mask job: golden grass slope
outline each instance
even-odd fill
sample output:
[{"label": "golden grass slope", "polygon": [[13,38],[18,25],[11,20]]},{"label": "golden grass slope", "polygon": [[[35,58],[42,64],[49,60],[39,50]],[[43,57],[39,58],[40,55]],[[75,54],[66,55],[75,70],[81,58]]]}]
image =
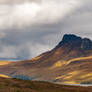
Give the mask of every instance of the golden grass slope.
[{"label": "golden grass slope", "polygon": [[90,56],[86,57],[74,58],[67,61],[65,60],[60,60],[53,64],[54,65],[49,68],[52,69],[63,67],[61,66],[66,65],[67,65],[73,62],[86,60],[92,59],[92,56]]},{"label": "golden grass slope", "polygon": [[70,64],[72,62],[84,60],[87,60],[92,59],[92,56],[87,56],[89,57],[81,57],[72,59],[68,61],[67,60],[67,64]]},{"label": "golden grass slope", "polygon": [[67,63],[64,61],[58,61],[54,64],[53,65],[53,66],[49,68],[52,69],[53,69],[61,67],[65,64]]},{"label": "golden grass slope", "polygon": [[2,74],[0,74],[0,77],[7,78],[11,78],[9,76]]},{"label": "golden grass slope", "polygon": [[0,67],[2,65],[6,65],[12,63],[9,61],[0,61]]},{"label": "golden grass slope", "polygon": [[50,69],[53,69],[61,67],[64,65],[67,65],[73,62],[86,60],[92,59],[92,56],[87,56],[89,57],[84,57],[74,58],[67,61],[63,60],[60,60],[58,61],[54,64],[53,65]]},{"label": "golden grass slope", "polygon": [[[55,82],[59,83],[57,82],[59,82],[67,84],[80,84],[84,82],[92,82],[92,56],[87,56],[89,57],[82,57],[70,59],[71,58],[57,59],[56,60],[58,61],[54,61],[54,64],[53,62],[52,64],[53,61],[54,60],[54,59],[50,58],[49,60],[47,58],[45,62],[44,59],[40,59],[43,61],[36,62],[32,63],[29,61],[15,62],[15,64],[9,64],[12,62],[8,62],[6,61],[0,62],[1,68],[0,72],[2,75],[2,73],[7,75],[7,73],[11,74],[12,72],[16,70],[15,74],[14,75],[18,74],[26,76],[32,77],[38,80],[42,79],[44,80],[46,80],[44,79],[53,81],[55,80],[59,80]],[[48,65],[49,63],[49,61],[50,63],[51,61],[51,65],[48,66],[43,67],[43,63],[45,66],[46,64]],[[34,60],[32,61],[37,60],[41,58],[40,56],[34,59],[32,59]],[[3,77],[7,77],[9,76],[1,75]],[[76,65],[75,61],[76,62],[79,61]],[[74,62],[73,63],[73,64],[70,63]],[[83,61],[88,61],[86,62]],[[38,66],[39,64],[39,68]],[[26,70],[27,68],[27,72]],[[40,78],[39,76],[40,74]],[[81,62],[83,63],[80,63]],[[51,59],[52,61],[51,60],[50,62]]]}]

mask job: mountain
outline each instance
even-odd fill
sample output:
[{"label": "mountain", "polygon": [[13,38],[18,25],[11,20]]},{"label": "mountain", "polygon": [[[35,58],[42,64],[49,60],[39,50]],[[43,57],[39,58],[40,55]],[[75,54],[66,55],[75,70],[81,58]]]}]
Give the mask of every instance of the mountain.
[{"label": "mountain", "polygon": [[50,51],[44,53],[30,60],[21,61],[17,62],[10,62],[6,64],[0,65],[0,73],[10,77],[23,79],[26,80],[35,80],[46,81],[53,82],[61,84],[92,84],[92,41],[90,39],[86,38],[82,38],[73,34],[65,34],[60,42],[55,48]]}]

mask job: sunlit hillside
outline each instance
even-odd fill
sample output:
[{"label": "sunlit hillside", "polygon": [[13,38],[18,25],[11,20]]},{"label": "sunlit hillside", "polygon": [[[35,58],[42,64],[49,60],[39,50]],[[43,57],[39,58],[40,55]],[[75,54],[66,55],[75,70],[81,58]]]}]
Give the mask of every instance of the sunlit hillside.
[{"label": "sunlit hillside", "polygon": [[16,78],[26,80],[32,80],[43,81],[47,81],[60,84],[92,84],[92,41],[88,39],[79,37],[75,35],[64,35],[64,36],[62,40],[55,48],[50,51],[44,53],[30,60],[19,61],[11,62],[1,62],[0,69],[0,75],[1,73],[3,77],[7,76],[11,78]]},{"label": "sunlit hillside", "polygon": [[0,67],[2,65],[6,65],[12,62],[6,61],[0,61]]}]

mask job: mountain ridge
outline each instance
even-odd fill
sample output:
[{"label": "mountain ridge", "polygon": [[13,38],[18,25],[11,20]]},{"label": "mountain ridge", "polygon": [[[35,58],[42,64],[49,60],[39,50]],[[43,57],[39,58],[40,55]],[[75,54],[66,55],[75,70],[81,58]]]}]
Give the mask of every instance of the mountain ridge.
[{"label": "mountain ridge", "polygon": [[[0,68],[0,72],[5,75],[8,75],[10,77],[24,79],[29,80],[27,79],[36,80],[47,81],[51,82],[62,83],[69,84],[69,83],[73,84],[77,84],[88,83],[92,84],[92,49],[91,44],[92,46],[92,41],[90,39],[86,38],[82,38],[78,36],[71,34],[73,35],[69,34],[68,35],[64,35],[63,39],[60,42],[55,48],[50,51],[44,53],[30,60],[21,61],[17,62],[10,63],[6,65],[1,65]],[[80,47],[83,46],[82,48]],[[88,74],[90,75],[87,75]]]}]

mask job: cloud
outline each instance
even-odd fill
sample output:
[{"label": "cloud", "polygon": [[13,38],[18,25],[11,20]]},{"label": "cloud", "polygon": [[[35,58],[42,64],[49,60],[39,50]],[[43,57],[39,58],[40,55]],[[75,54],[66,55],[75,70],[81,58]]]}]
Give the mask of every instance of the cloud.
[{"label": "cloud", "polygon": [[92,16],[92,9],[91,11],[92,7],[91,5],[92,1],[90,0],[11,0],[0,0],[0,57],[13,58],[29,59],[42,53],[53,48],[54,48],[62,38],[63,34],[68,33],[74,33],[83,36],[91,37],[92,31],[91,33],[92,25]]},{"label": "cloud", "polygon": [[72,33],[85,37],[90,37],[88,38],[92,39],[91,35],[92,37],[92,20],[91,22],[92,18],[92,6],[91,5],[92,1],[90,0],[84,0],[83,3],[83,5],[79,8],[75,10],[77,11],[75,11],[69,15],[70,16],[65,19],[64,20],[64,26],[62,27],[63,33]]},{"label": "cloud", "polygon": [[[67,14],[74,9],[79,6],[79,1],[73,0],[57,0],[59,1],[55,0],[40,0],[40,2],[39,3],[35,1],[30,0],[26,0],[22,1],[20,0],[15,2],[15,0],[13,0],[13,4],[7,3],[9,4],[4,4],[0,5],[0,21],[1,19],[0,23],[0,27],[1,29],[14,28],[20,28],[33,26],[37,25],[46,24],[52,24],[57,22],[61,19]],[[12,0],[8,0],[8,2],[10,1]],[[22,3],[17,3],[20,2]],[[4,0],[3,2],[5,2]]]}]

